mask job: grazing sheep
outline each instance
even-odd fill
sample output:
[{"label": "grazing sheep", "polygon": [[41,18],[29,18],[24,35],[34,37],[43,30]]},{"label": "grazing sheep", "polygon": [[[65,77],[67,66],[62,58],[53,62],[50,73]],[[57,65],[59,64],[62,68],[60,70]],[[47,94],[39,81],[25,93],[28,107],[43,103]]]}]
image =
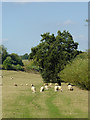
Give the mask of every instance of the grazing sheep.
[{"label": "grazing sheep", "polygon": [[48,90],[48,86],[46,85],[45,84],[45,89]]},{"label": "grazing sheep", "polygon": [[43,92],[44,91],[44,87],[43,86],[40,88],[40,92]]},{"label": "grazing sheep", "polygon": [[73,88],[71,84],[69,82],[68,86],[68,90],[73,91]]},{"label": "grazing sheep", "polygon": [[34,85],[32,83],[31,85],[31,89],[32,93],[35,93],[36,91],[36,89]]},{"label": "grazing sheep", "polygon": [[58,90],[61,90],[62,93],[62,87],[60,86],[58,86]]},{"label": "grazing sheep", "polygon": [[49,86],[53,85],[51,84],[53,83],[49,83]]},{"label": "grazing sheep", "polygon": [[2,74],[1,76],[0,74],[0,78],[3,78]]},{"label": "grazing sheep", "polygon": [[28,84],[25,85],[28,86]]},{"label": "grazing sheep", "polygon": [[15,82],[14,85],[14,86],[18,86]]},{"label": "grazing sheep", "polygon": [[53,86],[52,85],[52,83],[49,83],[49,87]]},{"label": "grazing sheep", "polygon": [[59,90],[61,90],[62,93],[62,89],[61,85],[58,85],[58,83],[55,83],[55,87],[54,88],[55,92]]},{"label": "grazing sheep", "polygon": [[48,90],[48,84],[49,83],[45,84],[45,89]]},{"label": "grazing sheep", "polygon": [[13,77],[9,78],[12,79],[13,79]]},{"label": "grazing sheep", "polygon": [[55,86],[58,86],[58,83],[55,83]]},{"label": "grazing sheep", "polygon": [[59,90],[58,88],[58,84],[57,86],[56,84],[54,88],[55,92]]}]

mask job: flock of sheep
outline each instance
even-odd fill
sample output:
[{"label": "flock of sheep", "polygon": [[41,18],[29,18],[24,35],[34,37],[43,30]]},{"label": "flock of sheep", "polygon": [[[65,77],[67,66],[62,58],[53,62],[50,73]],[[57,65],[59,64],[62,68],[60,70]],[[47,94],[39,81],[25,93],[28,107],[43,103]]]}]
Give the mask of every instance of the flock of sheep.
[{"label": "flock of sheep", "polygon": [[[52,87],[52,83],[47,84],[49,83],[45,83],[44,85],[40,87],[40,92],[44,92],[44,90],[47,90]],[[60,90],[62,92],[63,91],[62,86],[57,83],[55,83],[54,90],[56,92]],[[32,83],[31,85],[31,89],[32,93],[35,93],[36,92],[36,88]],[[73,87],[69,82],[68,86],[68,90],[73,91]],[[14,86],[18,86],[15,82],[14,85]],[[20,86],[23,86],[23,84],[20,84]],[[25,85],[28,86],[28,84]]]},{"label": "flock of sheep", "polygon": [[[52,87],[52,83],[47,84],[49,83],[45,83],[44,85],[40,87],[40,92],[44,92],[44,90],[47,90]],[[61,84],[62,83],[55,83],[54,90],[56,92],[60,90],[62,93],[63,90]],[[31,85],[31,89],[32,93],[35,93],[36,92],[36,88],[32,83]],[[69,83],[67,87],[68,87],[68,90],[73,91],[73,86]],[[18,84],[14,83],[14,86],[18,86]],[[10,77],[11,81],[13,78],[14,77]],[[20,86],[23,86],[23,84],[20,84]],[[25,85],[28,86],[28,84]],[[0,75],[0,77],[1,77],[1,76]]]},{"label": "flock of sheep", "polygon": [[[47,90],[52,87],[52,83],[47,84],[49,83],[45,83],[44,85],[40,87],[40,92],[44,92],[44,90]],[[55,83],[54,90],[56,92],[60,90],[62,92],[63,91],[62,86],[57,83]],[[32,83],[31,85],[31,89],[32,93],[35,93],[36,92],[36,88]],[[68,90],[73,91],[73,87],[69,82],[68,86]],[[14,86],[18,86],[15,82],[14,85]],[[23,86],[23,84],[19,84],[22,86]],[[25,85],[28,86],[28,84]]]},{"label": "flock of sheep", "polygon": [[[45,84],[43,85],[45,86],[41,86],[40,91],[41,92],[45,91],[43,90],[48,90],[52,85],[52,83],[49,83],[49,86],[48,83],[47,83]],[[62,92],[63,91],[61,85],[60,85],[57,83],[55,83],[54,90],[55,92],[60,90]],[[32,83],[31,85],[31,89],[32,93],[35,93],[36,92],[36,88]],[[73,88],[71,84],[69,82],[68,86],[68,90],[73,91]]]}]

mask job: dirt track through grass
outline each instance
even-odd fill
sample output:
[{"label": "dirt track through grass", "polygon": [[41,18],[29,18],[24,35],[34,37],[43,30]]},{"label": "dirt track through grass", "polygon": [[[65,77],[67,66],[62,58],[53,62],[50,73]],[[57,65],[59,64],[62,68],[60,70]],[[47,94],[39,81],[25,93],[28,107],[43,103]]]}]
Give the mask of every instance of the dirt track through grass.
[{"label": "dirt track through grass", "polygon": [[[3,94],[2,92],[3,96],[3,118],[87,118],[88,116],[88,91],[84,90],[82,90],[74,86],[74,91],[69,91],[68,92],[66,83],[62,83],[63,92],[57,91],[59,92],[54,92],[54,85],[48,90],[41,93],[39,91],[40,88],[43,84],[41,76],[38,74],[29,73],[13,71],[3,71]],[[35,94],[31,92],[31,83],[32,83],[36,86],[36,90],[37,92]],[[13,84],[17,82],[18,86],[14,86]],[[11,81],[10,77],[13,76],[13,78]],[[23,86],[19,86],[22,82]],[[28,86],[26,86],[26,83],[28,83]]]}]

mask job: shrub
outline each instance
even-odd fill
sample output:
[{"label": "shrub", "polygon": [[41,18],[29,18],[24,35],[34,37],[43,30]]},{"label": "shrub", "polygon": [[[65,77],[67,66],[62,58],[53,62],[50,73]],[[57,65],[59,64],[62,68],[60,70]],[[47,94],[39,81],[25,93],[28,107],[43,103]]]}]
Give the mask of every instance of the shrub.
[{"label": "shrub", "polygon": [[14,66],[15,65],[19,64],[19,65],[23,66],[23,64],[22,60],[17,54],[14,53],[10,54],[11,59],[12,58]]},{"label": "shrub", "polygon": [[39,72],[39,67],[35,64],[33,60],[23,60],[24,66],[25,71],[29,72],[34,71],[35,72]]},{"label": "shrub", "polygon": [[21,65],[17,64],[16,66],[15,64],[15,69],[18,70],[24,71],[23,67]]},{"label": "shrub", "polygon": [[14,62],[10,56],[6,58],[3,63],[3,69],[10,70],[22,70],[23,71],[24,70],[22,66],[18,64],[16,65],[13,64],[13,62]]},{"label": "shrub", "polygon": [[59,75],[61,76],[61,78],[63,81],[72,83],[82,88],[89,90],[90,89],[90,85],[89,82],[90,84],[90,79],[88,79],[88,57],[87,53],[82,53],[76,57],[71,64],[68,64],[63,71],[61,71]]},{"label": "shrub", "polygon": [[4,60],[3,64],[3,68],[9,70],[13,69],[12,68],[12,61],[11,57],[8,57]]}]

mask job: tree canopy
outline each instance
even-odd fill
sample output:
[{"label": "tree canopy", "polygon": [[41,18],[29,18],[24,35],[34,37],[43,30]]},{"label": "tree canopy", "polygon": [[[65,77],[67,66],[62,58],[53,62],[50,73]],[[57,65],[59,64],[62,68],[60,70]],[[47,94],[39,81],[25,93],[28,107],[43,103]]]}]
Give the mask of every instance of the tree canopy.
[{"label": "tree canopy", "polygon": [[7,49],[2,45],[0,45],[0,63],[3,63],[6,58],[8,55]]},{"label": "tree canopy", "polygon": [[59,31],[57,32],[57,36],[56,36],[53,34],[47,33],[41,34],[42,39],[41,40],[39,44],[35,47],[31,48],[31,52],[29,58],[29,59],[33,59],[35,63],[39,66],[40,72],[44,81],[47,82],[57,82],[58,79],[60,79],[58,75],[58,73],[62,70],[63,70],[65,65],[79,54],[79,51],[77,50],[78,46],[78,43],[76,42],[74,42],[72,35],[67,31],[64,30],[63,32]]},{"label": "tree canopy", "polygon": [[20,56],[22,60],[28,59],[29,56],[28,53],[23,54],[25,55]]},{"label": "tree canopy", "polygon": [[19,55],[18,55],[14,53],[10,54],[10,56],[11,57],[13,62],[11,62],[15,65],[20,64],[22,67],[23,65],[23,63]]},{"label": "tree canopy", "polygon": [[10,54],[8,53],[6,48],[2,45],[0,45],[0,64],[2,64],[2,67],[0,69],[3,68],[3,69],[12,70],[23,70],[22,65],[23,67],[23,64],[22,59],[19,57],[20,56],[14,53]]}]

